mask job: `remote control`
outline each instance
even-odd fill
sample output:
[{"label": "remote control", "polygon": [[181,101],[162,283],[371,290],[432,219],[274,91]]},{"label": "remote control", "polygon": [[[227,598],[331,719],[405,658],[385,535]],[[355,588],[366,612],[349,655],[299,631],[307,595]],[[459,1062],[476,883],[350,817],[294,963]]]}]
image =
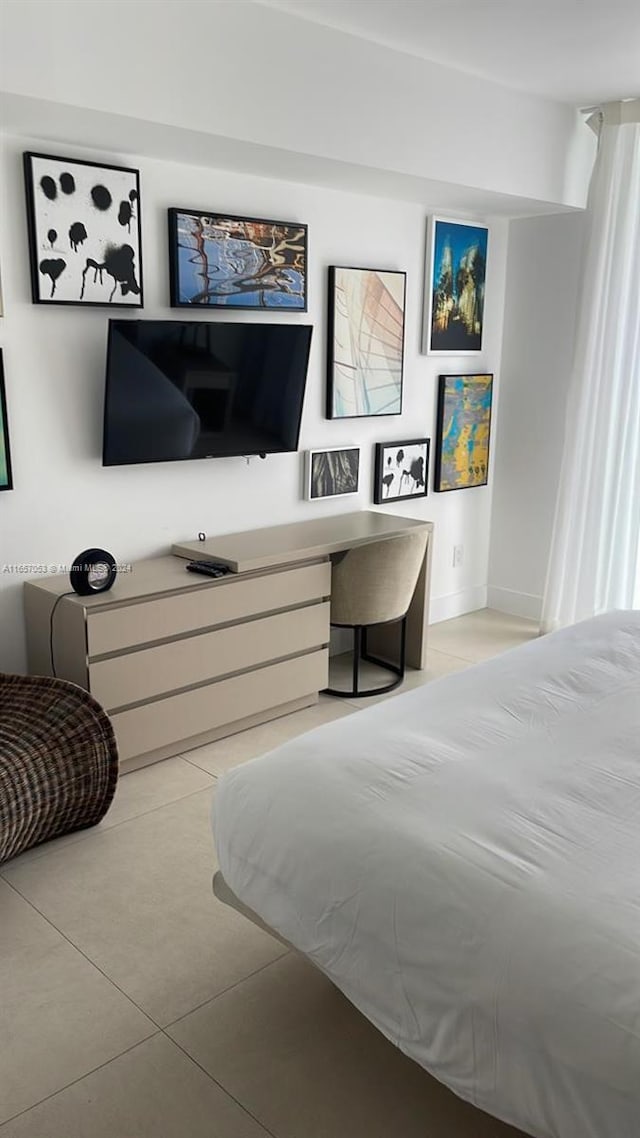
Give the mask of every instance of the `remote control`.
[{"label": "remote control", "polygon": [[195,560],[187,563],[186,570],[216,578],[228,574],[230,571],[229,566],[211,561],[199,560]]}]

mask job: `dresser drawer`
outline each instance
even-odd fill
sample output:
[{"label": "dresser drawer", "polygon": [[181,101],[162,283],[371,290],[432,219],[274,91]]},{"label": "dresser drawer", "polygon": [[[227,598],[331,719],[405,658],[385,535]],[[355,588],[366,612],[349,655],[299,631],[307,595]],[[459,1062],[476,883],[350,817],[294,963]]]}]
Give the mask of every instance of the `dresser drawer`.
[{"label": "dresser drawer", "polygon": [[328,677],[328,651],[324,649],[210,684],[113,715],[112,719],[121,761],[176,743],[263,711],[316,692],[326,686]]},{"label": "dresser drawer", "polygon": [[326,562],[252,577],[228,576],[202,587],[169,596],[120,607],[111,606],[99,612],[90,610],[87,615],[87,632],[88,654],[90,658],[162,639],[176,637],[220,624],[228,623],[330,596],[330,564]]},{"label": "dresser drawer", "polygon": [[257,619],[89,664],[90,692],[108,710],[138,702],[220,677],[327,644],[329,640],[329,604],[321,602],[302,608]]}]

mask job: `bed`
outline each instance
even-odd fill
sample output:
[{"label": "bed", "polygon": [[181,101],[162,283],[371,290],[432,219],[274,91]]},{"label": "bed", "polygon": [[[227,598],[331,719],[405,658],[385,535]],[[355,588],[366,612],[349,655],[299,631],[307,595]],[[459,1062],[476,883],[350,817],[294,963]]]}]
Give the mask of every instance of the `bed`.
[{"label": "bed", "polygon": [[253,914],[317,965],[392,1042],[464,1099],[539,1138],[632,1138],[640,1133],[640,613],[618,611],[539,639],[494,659],[328,724],[226,774],[218,783],[212,817],[222,883]]}]

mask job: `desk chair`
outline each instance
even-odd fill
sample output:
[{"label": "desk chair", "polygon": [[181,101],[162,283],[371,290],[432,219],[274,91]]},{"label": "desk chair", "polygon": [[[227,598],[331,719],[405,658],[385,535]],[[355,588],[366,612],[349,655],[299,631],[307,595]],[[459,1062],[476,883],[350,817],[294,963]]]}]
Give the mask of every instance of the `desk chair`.
[{"label": "desk chair", "polygon": [[[327,694],[349,697],[363,697],[391,691],[401,684],[405,674],[406,642],[406,618],[426,551],[428,531],[419,530],[395,538],[356,547],[333,558],[330,623],[333,627],[352,628],[354,636],[352,689],[344,690],[327,687]],[[398,665],[372,656],[367,649],[367,631],[372,626],[400,622],[400,649]],[[362,661],[373,663],[393,673],[397,678],[386,686],[362,690],[359,681],[360,665]]]}]

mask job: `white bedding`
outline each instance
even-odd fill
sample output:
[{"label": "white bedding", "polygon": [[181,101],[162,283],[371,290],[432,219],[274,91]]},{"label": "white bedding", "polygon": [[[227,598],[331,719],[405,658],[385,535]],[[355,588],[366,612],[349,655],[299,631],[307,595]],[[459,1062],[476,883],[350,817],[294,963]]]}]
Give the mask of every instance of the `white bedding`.
[{"label": "white bedding", "polygon": [[640,1133],[640,613],[616,613],[588,621],[320,728],[223,776],[216,791],[213,822],[220,867],[227,883],[242,901],[310,958],[387,1037],[463,1098],[530,1133],[548,1138],[636,1138]]}]

